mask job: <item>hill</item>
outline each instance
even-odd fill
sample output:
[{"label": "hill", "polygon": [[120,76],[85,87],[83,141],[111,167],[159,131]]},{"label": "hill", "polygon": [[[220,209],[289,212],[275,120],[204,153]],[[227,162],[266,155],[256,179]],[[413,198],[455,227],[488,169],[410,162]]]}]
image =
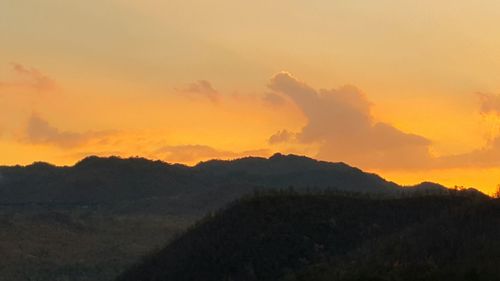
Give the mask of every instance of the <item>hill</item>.
[{"label": "hill", "polygon": [[[3,255],[0,259],[0,280],[14,281],[31,279],[43,281],[62,280],[95,281],[110,280],[147,253],[158,247],[206,213],[216,210],[247,194],[282,189],[300,192],[346,192],[386,197],[423,193],[449,193],[442,185],[425,183],[411,187],[402,187],[373,174],[367,173],[343,163],[329,163],[301,156],[277,154],[269,158],[250,157],[228,161],[214,160],[201,163],[193,167],[138,158],[123,159],[116,157],[88,157],[70,167],[59,167],[41,162],[26,166],[0,167],[0,227],[0,249]],[[472,196],[481,194],[471,191]]]},{"label": "hill", "polygon": [[453,195],[441,196],[419,196],[396,199],[373,199],[332,194],[308,195],[282,192],[257,196],[238,201],[222,211],[203,220],[155,254],[148,257],[141,263],[122,274],[117,281],[188,280],[257,280],[261,281],[282,280],[433,280],[498,280],[500,276],[500,245],[498,239],[500,232],[500,202],[496,200]]},{"label": "hill", "polygon": [[443,186],[428,183],[405,189],[374,174],[367,173],[343,163],[334,163],[319,161],[301,156],[276,154],[269,158],[250,157],[229,161],[214,160],[201,163],[192,167],[138,158],[121,159],[116,157],[100,158],[95,156],[86,158],[71,167],[59,167],[39,162],[28,166],[0,167],[0,205],[23,206],[38,205],[56,207],[93,207],[112,212],[134,213],[203,214],[208,211],[218,209],[233,200],[256,190],[285,189],[291,187],[299,191],[343,191],[380,194],[397,194],[403,191],[410,192],[421,190],[445,191]]}]

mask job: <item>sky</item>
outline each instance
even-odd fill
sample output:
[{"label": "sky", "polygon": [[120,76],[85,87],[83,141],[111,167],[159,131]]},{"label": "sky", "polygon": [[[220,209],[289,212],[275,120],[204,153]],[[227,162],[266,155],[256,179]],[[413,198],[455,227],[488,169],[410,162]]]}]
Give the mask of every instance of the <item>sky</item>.
[{"label": "sky", "polygon": [[500,39],[500,2],[496,0],[465,1],[393,0],[265,0],[244,1],[236,0],[94,0],[78,1],[56,0],[0,0],[0,165],[25,165],[38,160],[68,166],[89,155],[130,157],[138,156],[191,165],[213,158],[232,159],[251,155],[267,157],[277,152],[300,154],[323,160],[347,163],[405,185],[434,181],[450,186],[475,187],[491,195],[500,182]]}]

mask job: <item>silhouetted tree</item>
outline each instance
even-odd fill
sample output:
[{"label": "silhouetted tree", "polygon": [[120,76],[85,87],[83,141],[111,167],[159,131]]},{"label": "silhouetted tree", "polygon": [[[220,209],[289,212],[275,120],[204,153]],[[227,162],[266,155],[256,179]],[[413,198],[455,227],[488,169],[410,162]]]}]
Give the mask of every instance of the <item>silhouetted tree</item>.
[{"label": "silhouetted tree", "polygon": [[494,198],[499,199],[500,199],[500,183],[498,186],[497,184],[497,189],[495,193],[493,195]]}]

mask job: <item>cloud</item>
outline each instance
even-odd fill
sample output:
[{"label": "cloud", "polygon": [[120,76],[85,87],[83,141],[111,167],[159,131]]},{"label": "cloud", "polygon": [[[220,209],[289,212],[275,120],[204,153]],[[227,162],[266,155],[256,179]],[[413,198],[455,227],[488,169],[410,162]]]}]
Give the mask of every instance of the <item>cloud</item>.
[{"label": "cloud", "polygon": [[293,141],[296,139],[296,134],[291,132],[287,130],[281,130],[271,136],[268,141],[269,144],[274,144],[285,143]]},{"label": "cloud", "polygon": [[280,95],[276,94],[277,93],[267,92],[262,99],[266,104],[277,107],[280,106],[284,105],[286,103],[286,99]]},{"label": "cloud", "polygon": [[92,140],[96,140],[100,141],[114,132],[108,131],[92,132],[92,131],[81,133],[66,131],[62,131],[50,124],[36,113],[33,113],[29,119],[22,139],[26,142],[34,144],[41,144],[52,145],[64,148],[70,148],[86,144]]},{"label": "cloud", "polygon": [[34,90],[41,92],[45,92],[52,91],[57,89],[57,85],[55,81],[47,75],[32,67],[27,67],[21,64],[17,63],[11,63],[12,71],[16,74],[19,79],[17,81],[1,82],[0,80],[0,88],[9,89],[13,88],[16,89],[26,89],[26,88]]},{"label": "cloud", "polygon": [[237,158],[247,156],[270,155],[269,151],[265,149],[261,149],[239,152],[235,152],[223,150],[219,150],[206,145],[176,145],[172,146],[168,145],[169,146],[164,146],[156,150],[152,155],[153,157],[162,159],[169,162],[184,163],[189,163],[193,164],[202,161],[213,159],[224,159]]},{"label": "cloud", "polygon": [[182,93],[191,98],[199,97],[203,97],[208,99],[213,102],[216,103],[220,100],[220,96],[218,92],[212,85],[209,81],[204,80],[200,80],[193,83],[191,83],[180,89],[177,89],[178,92]]},{"label": "cloud", "polygon": [[500,115],[500,95],[481,93],[477,93],[477,94],[480,100],[480,112],[483,114],[495,114]]},{"label": "cloud", "polygon": [[476,167],[481,167],[485,168],[492,167],[500,167],[500,137],[497,137],[494,139],[483,148],[479,149],[466,153],[448,156],[441,157],[436,160],[435,166],[438,168],[453,168]]},{"label": "cloud", "polygon": [[[287,73],[283,72],[274,76],[268,85],[271,90],[289,97],[302,111],[307,118],[307,123],[297,135],[297,140],[303,143],[315,143],[320,145],[318,158],[345,161],[367,168],[401,168],[420,167],[427,164],[431,159],[429,152],[430,141],[424,137],[402,131],[389,124],[375,121],[371,113],[372,104],[361,91],[354,86],[348,85],[337,89],[323,90],[316,90]],[[289,138],[290,134],[282,131],[271,137],[275,142]]]}]

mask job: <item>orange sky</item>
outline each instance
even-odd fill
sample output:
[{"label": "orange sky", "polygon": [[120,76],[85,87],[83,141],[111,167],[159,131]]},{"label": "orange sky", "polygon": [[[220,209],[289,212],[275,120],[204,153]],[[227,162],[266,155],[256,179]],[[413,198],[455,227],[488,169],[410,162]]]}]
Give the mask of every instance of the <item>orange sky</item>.
[{"label": "orange sky", "polygon": [[26,164],[41,160],[59,164],[71,164],[87,155],[140,156],[190,164],[211,158],[234,158],[249,155],[268,156],[277,151],[302,154],[330,161],[344,161],[403,184],[432,180],[448,185],[474,186],[490,194],[500,182],[500,39],[497,28],[500,24],[500,2],[495,0],[415,1],[380,0],[308,1],[170,0],[90,0],[77,2],[62,0],[7,0],[0,3],[0,165]]}]

